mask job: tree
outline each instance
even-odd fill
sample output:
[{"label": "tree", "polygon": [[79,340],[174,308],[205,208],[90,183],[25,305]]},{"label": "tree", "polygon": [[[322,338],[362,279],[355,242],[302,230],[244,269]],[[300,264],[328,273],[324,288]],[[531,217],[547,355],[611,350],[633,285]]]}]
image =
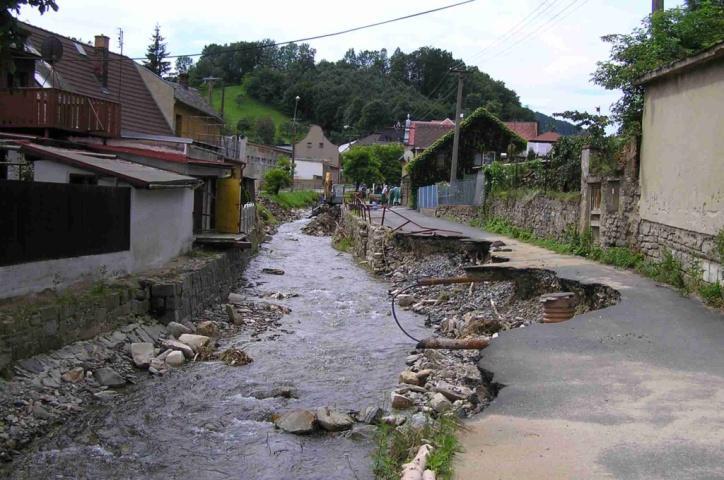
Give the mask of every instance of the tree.
[{"label": "tree", "polygon": [[656,12],[644,19],[641,26],[635,29],[631,34],[621,35],[616,34],[604,36],[603,41],[611,44],[611,51],[608,61],[598,62],[597,69],[591,77],[594,83],[611,90],[622,89],[623,95],[612,107],[613,118],[620,123],[620,132],[635,135],[640,133],[643,105],[643,88],[634,82],[643,75],[659,67],[694,54],[699,51],[724,40],[724,6],[721,1],[706,0],[688,1],[688,6]]},{"label": "tree", "polygon": [[0,69],[6,69],[12,73],[15,69],[10,50],[19,46],[22,42],[23,36],[15,16],[19,14],[22,6],[27,5],[38,10],[42,14],[50,10],[57,11],[58,7],[55,0],[4,0],[2,9],[0,7]]},{"label": "tree", "polygon": [[361,183],[371,184],[382,181],[383,177],[380,171],[380,167],[379,160],[373,157],[369,148],[357,147],[349,150],[343,154],[343,169],[344,175],[352,180],[358,188]]},{"label": "tree", "polygon": [[247,137],[252,130],[253,126],[251,120],[245,117],[241,117],[237,122],[236,129],[238,135],[245,137]]},{"label": "tree", "polygon": [[404,147],[400,144],[389,144],[387,145],[374,145],[370,146],[372,157],[376,159],[379,163],[379,169],[384,182],[389,185],[399,185],[401,180],[402,171],[401,167],[400,160],[404,152]]},{"label": "tree", "polygon": [[177,74],[188,73],[193,63],[193,59],[188,56],[180,56],[176,58],[175,67]]},{"label": "tree", "polygon": [[267,171],[264,176],[264,191],[272,195],[277,195],[281,188],[285,188],[291,186],[292,182],[291,171],[291,162],[287,156],[280,156],[277,160],[276,166]]},{"label": "tree", "polygon": [[389,113],[386,104],[380,100],[373,100],[369,102],[362,108],[360,118],[358,124],[358,130],[365,132],[371,132],[377,129],[385,126],[390,123]]},{"label": "tree", "polygon": [[158,75],[163,76],[171,70],[171,66],[170,62],[165,60],[170,55],[166,48],[165,38],[160,34],[160,25],[157,23],[154,28],[154,32],[151,38],[151,44],[148,46],[146,54],[146,60],[143,64],[144,66]]},{"label": "tree", "polygon": [[272,118],[270,117],[261,117],[256,120],[255,125],[255,130],[256,136],[260,142],[269,145],[275,144],[274,143],[276,135],[276,127]]}]

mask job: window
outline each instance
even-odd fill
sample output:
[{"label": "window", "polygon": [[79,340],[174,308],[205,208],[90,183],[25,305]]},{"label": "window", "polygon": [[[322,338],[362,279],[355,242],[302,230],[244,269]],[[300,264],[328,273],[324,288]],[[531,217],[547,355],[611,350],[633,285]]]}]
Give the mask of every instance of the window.
[{"label": "window", "polygon": [[98,185],[98,180],[96,176],[91,174],[78,174],[70,173],[69,176],[69,183],[71,184]]},{"label": "window", "polygon": [[307,142],[307,148],[312,148],[312,142]]},{"label": "window", "polygon": [[78,43],[74,43],[75,47],[80,55],[87,56],[87,53],[82,45]]},{"label": "window", "polygon": [[319,148],[322,149],[324,148],[324,144],[323,142],[319,142]]}]

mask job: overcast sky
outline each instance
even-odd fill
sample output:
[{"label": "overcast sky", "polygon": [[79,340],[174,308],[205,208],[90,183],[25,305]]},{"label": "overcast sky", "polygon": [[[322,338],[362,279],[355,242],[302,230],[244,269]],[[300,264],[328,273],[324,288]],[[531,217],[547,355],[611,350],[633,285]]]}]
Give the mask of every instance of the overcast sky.
[{"label": "overcast sky", "polygon": [[[591,111],[599,105],[605,112],[618,95],[591,84],[589,79],[597,61],[607,58],[609,47],[599,39],[604,34],[629,32],[650,12],[651,0],[477,0],[472,3],[429,15],[332,38],[309,42],[317,51],[317,59],[338,60],[348,48],[376,50],[387,47],[390,56],[398,45],[406,53],[422,46],[432,46],[452,51],[455,57],[477,66],[518,93],[524,105],[547,114],[570,109]],[[60,10],[42,15],[26,7],[21,13],[22,20],[61,34],[92,41],[94,35],[101,33],[111,36],[112,50],[118,51],[117,30],[123,27],[125,42],[124,53],[132,57],[143,56],[155,23],[159,23],[171,54],[197,53],[207,44],[267,38],[283,41],[341,30],[451,4],[457,0],[418,0],[414,2],[395,2],[388,0],[366,0],[361,2],[309,0],[305,1],[173,0],[57,0]],[[682,4],[683,0],[666,0],[667,8]]]}]

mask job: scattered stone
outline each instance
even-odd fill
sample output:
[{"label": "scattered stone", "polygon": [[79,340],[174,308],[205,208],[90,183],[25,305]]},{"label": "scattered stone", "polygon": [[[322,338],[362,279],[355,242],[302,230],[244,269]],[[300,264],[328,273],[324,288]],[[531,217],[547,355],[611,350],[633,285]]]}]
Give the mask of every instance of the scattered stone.
[{"label": "scattered stone", "polygon": [[322,429],[333,432],[347,430],[351,429],[354,421],[349,415],[333,410],[328,407],[322,407],[317,410],[317,420]]},{"label": "scattered stone", "polygon": [[343,435],[353,441],[367,441],[371,439],[375,436],[377,430],[375,426],[371,425],[355,425],[351,431],[345,432],[347,433]]},{"label": "scattered stone", "polygon": [[[194,357],[194,350],[188,345],[177,340],[172,340],[163,340],[161,343],[162,346],[169,349],[181,351],[188,360]],[[188,334],[182,334],[185,335],[190,335]]]},{"label": "scattered stone", "polygon": [[424,356],[421,354],[413,354],[408,356],[407,355],[405,362],[407,366],[412,366],[416,362]]},{"label": "scattered stone", "polygon": [[168,366],[165,361],[165,359],[154,358],[151,362],[149,368],[149,372],[153,374],[160,375],[165,374],[168,370]]},{"label": "scattered stone", "polygon": [[413,400],[412,400],[406,396],[393,392],[391,395],[391,405],[393,409],[403,410],[412,407],[414,404]]},{"label": "scattered stone", "polygon": [[360,421],[367,424],[374,425],[378,424],[381,419],[385,414],[385,411],[381,408],[376,406],[368,407],[360,413],[358,417]]},{"label": "scattered stone", "polygon": [[197,353],[207,346],[210,340],[208,336],[192,334],[184,334],[179,337],[180,342],[187,345],[192,348],[193,352]]},{"label": "scattered stone", "polygon": [[104,367],[94,371],[93,375],[96,381],[100,384],[104,386],[113,387],[118,387],[122,386],[126,384],[126,380],[114,370],[108,367]]},{"label": "scattered stone", "polygon": [[466,400],[472,397],[475,393],[470,388],[463,386],[454,386],[446,382],[439,382],[434,388],[433,390],[445,396],[448,400],[452,402],[460,400]]},{"label": "scattered stone", "polygon": [[214,337],[218,336],[219,330],[218,325],[214,322],[206,320],[201,322],[197,325],[196,334],[209,337]]},{"label": "scattered stone", "polygon": [[102,390],[104,391],[95,392],[94,395],[97,398],[101,400],[109,400],[119,396],[120,395],[119,393],[112,390]]},{"label": "scattered stone", "polygon": [[381,418],[381,423],[388,425],[397,427],[405,423],[407,419],[405,416],[399,415],[388,415]]},{"label": "scattered stone", "polygon": [[76,367],[64,373],[63,373],[61,377],[63,381],[71,383],[77,383],[85,378],[85,372],[83,367]]},{"label": "scattered stone", "polygon": [[432,370],[428,369],[424,369],[417,372],[417,377],[422,383],[426,382],[426,381],[433,372]]},{"label": "scattered stone", "polygon": [[285,274],[284,270],[276,268],[262,268],[262,273],[277,275],[283,275]]},{"label": "scattered stone", "polygon": [[185,363],[185,359],[184,354],[180,351],[176,350],[169,353],[165,358],[165,362],[168,366],[176,368],[181,367]]},{"label": "scattered stone", "polygon": [[183,334],[187,334],[192,333],[191,329],[184,325],[180,323],[172,321],[168,323],[166,327],[169,334],[176,338]]},{"label": "scattered stone", "polygon": [[398,305],[403,308],[412,306],[415,302],[415,299],[413,295],[407,294],[402,294],[397,296]]},{"label": "scattered stone", "polygon": [[441,393],[435,393],[432,397],[429,403],[433,410],[439,413],[442,413],[448,410],[452,407],[452,403]]},{"label": "scattered stone", "polygon": [[308,410],[295,410],[283,414],[276,418],[274,422],[277,427],[289,433],[301,435],[310,433],[315,430],[317,423],[316,415]]},{"label": "scattered stone", "polygon": [[227,300],[230,304],[240,305],[245,303],[245,298],[243,295],[236,293],[230,293]]},{"label": "scattered stone", "polygon": [[409,426],[415,429],[420,429],[424,428],[429,421],[428,416],[422,412],[418,412],[411,416],[408,423]]},{"label": "scattered stone", "polygon": [[142,342],[144,343],[132,343],[130,347],[132,357],[134,364],[138,367],[143,369],[147,369],[150,365],[151,361],[154,357],[154,345],[151,343]]},{"label": "scattered stone", "polygon": [[421,381],[416,373],[409,370],[406,370],[401,373],[399,378],[399,382],[403,384],[415,385],[417,386],[421,385]]},{"label": "scattered stone", "polygon": [[241,366],[246,365],[253,362],[253,360],[247,353],[242,350],[233,347],[228,349],[221,353],[219,357],[221,361],[225,363],[230,366]]},{"label": "scattered stone", "polygon": [[240,314],[236,311],[233,305],[227,304],[225,307],[228,318],[229,323],[236,325],[243,325],[244,321]]}]

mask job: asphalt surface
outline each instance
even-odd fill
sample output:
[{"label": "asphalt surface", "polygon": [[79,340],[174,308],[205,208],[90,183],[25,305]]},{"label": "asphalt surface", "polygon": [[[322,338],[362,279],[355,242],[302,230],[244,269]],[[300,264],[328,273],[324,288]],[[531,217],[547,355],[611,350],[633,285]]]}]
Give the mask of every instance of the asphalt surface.
[{"label": "asphalt surface", "polygon": [[[419,225],[457,231],[476,239],[502,240],[514,251],[506,253],[511,267],[537,267],[552,270],[562,277],[588,283],[603,283],[621,292],[621,301],[615,306],[581,315],[561,324],[540,324],[503,333],[484,352],[479,366],[493,373],[495,381],[504,385],[495,401],[479,416],[470,420],[461,437],[463,452],[456,457],[456,479],[724,479],[724,316],[695,299],[686,298],[674,290],[627,271],[618,270],[577,257],[565,256],[446,220],[429,217],[404,208],[399,212]],[[385,223],[395,227],[405,221],[388,212]],[[417,229],[411,223],[404,230]]]}]

